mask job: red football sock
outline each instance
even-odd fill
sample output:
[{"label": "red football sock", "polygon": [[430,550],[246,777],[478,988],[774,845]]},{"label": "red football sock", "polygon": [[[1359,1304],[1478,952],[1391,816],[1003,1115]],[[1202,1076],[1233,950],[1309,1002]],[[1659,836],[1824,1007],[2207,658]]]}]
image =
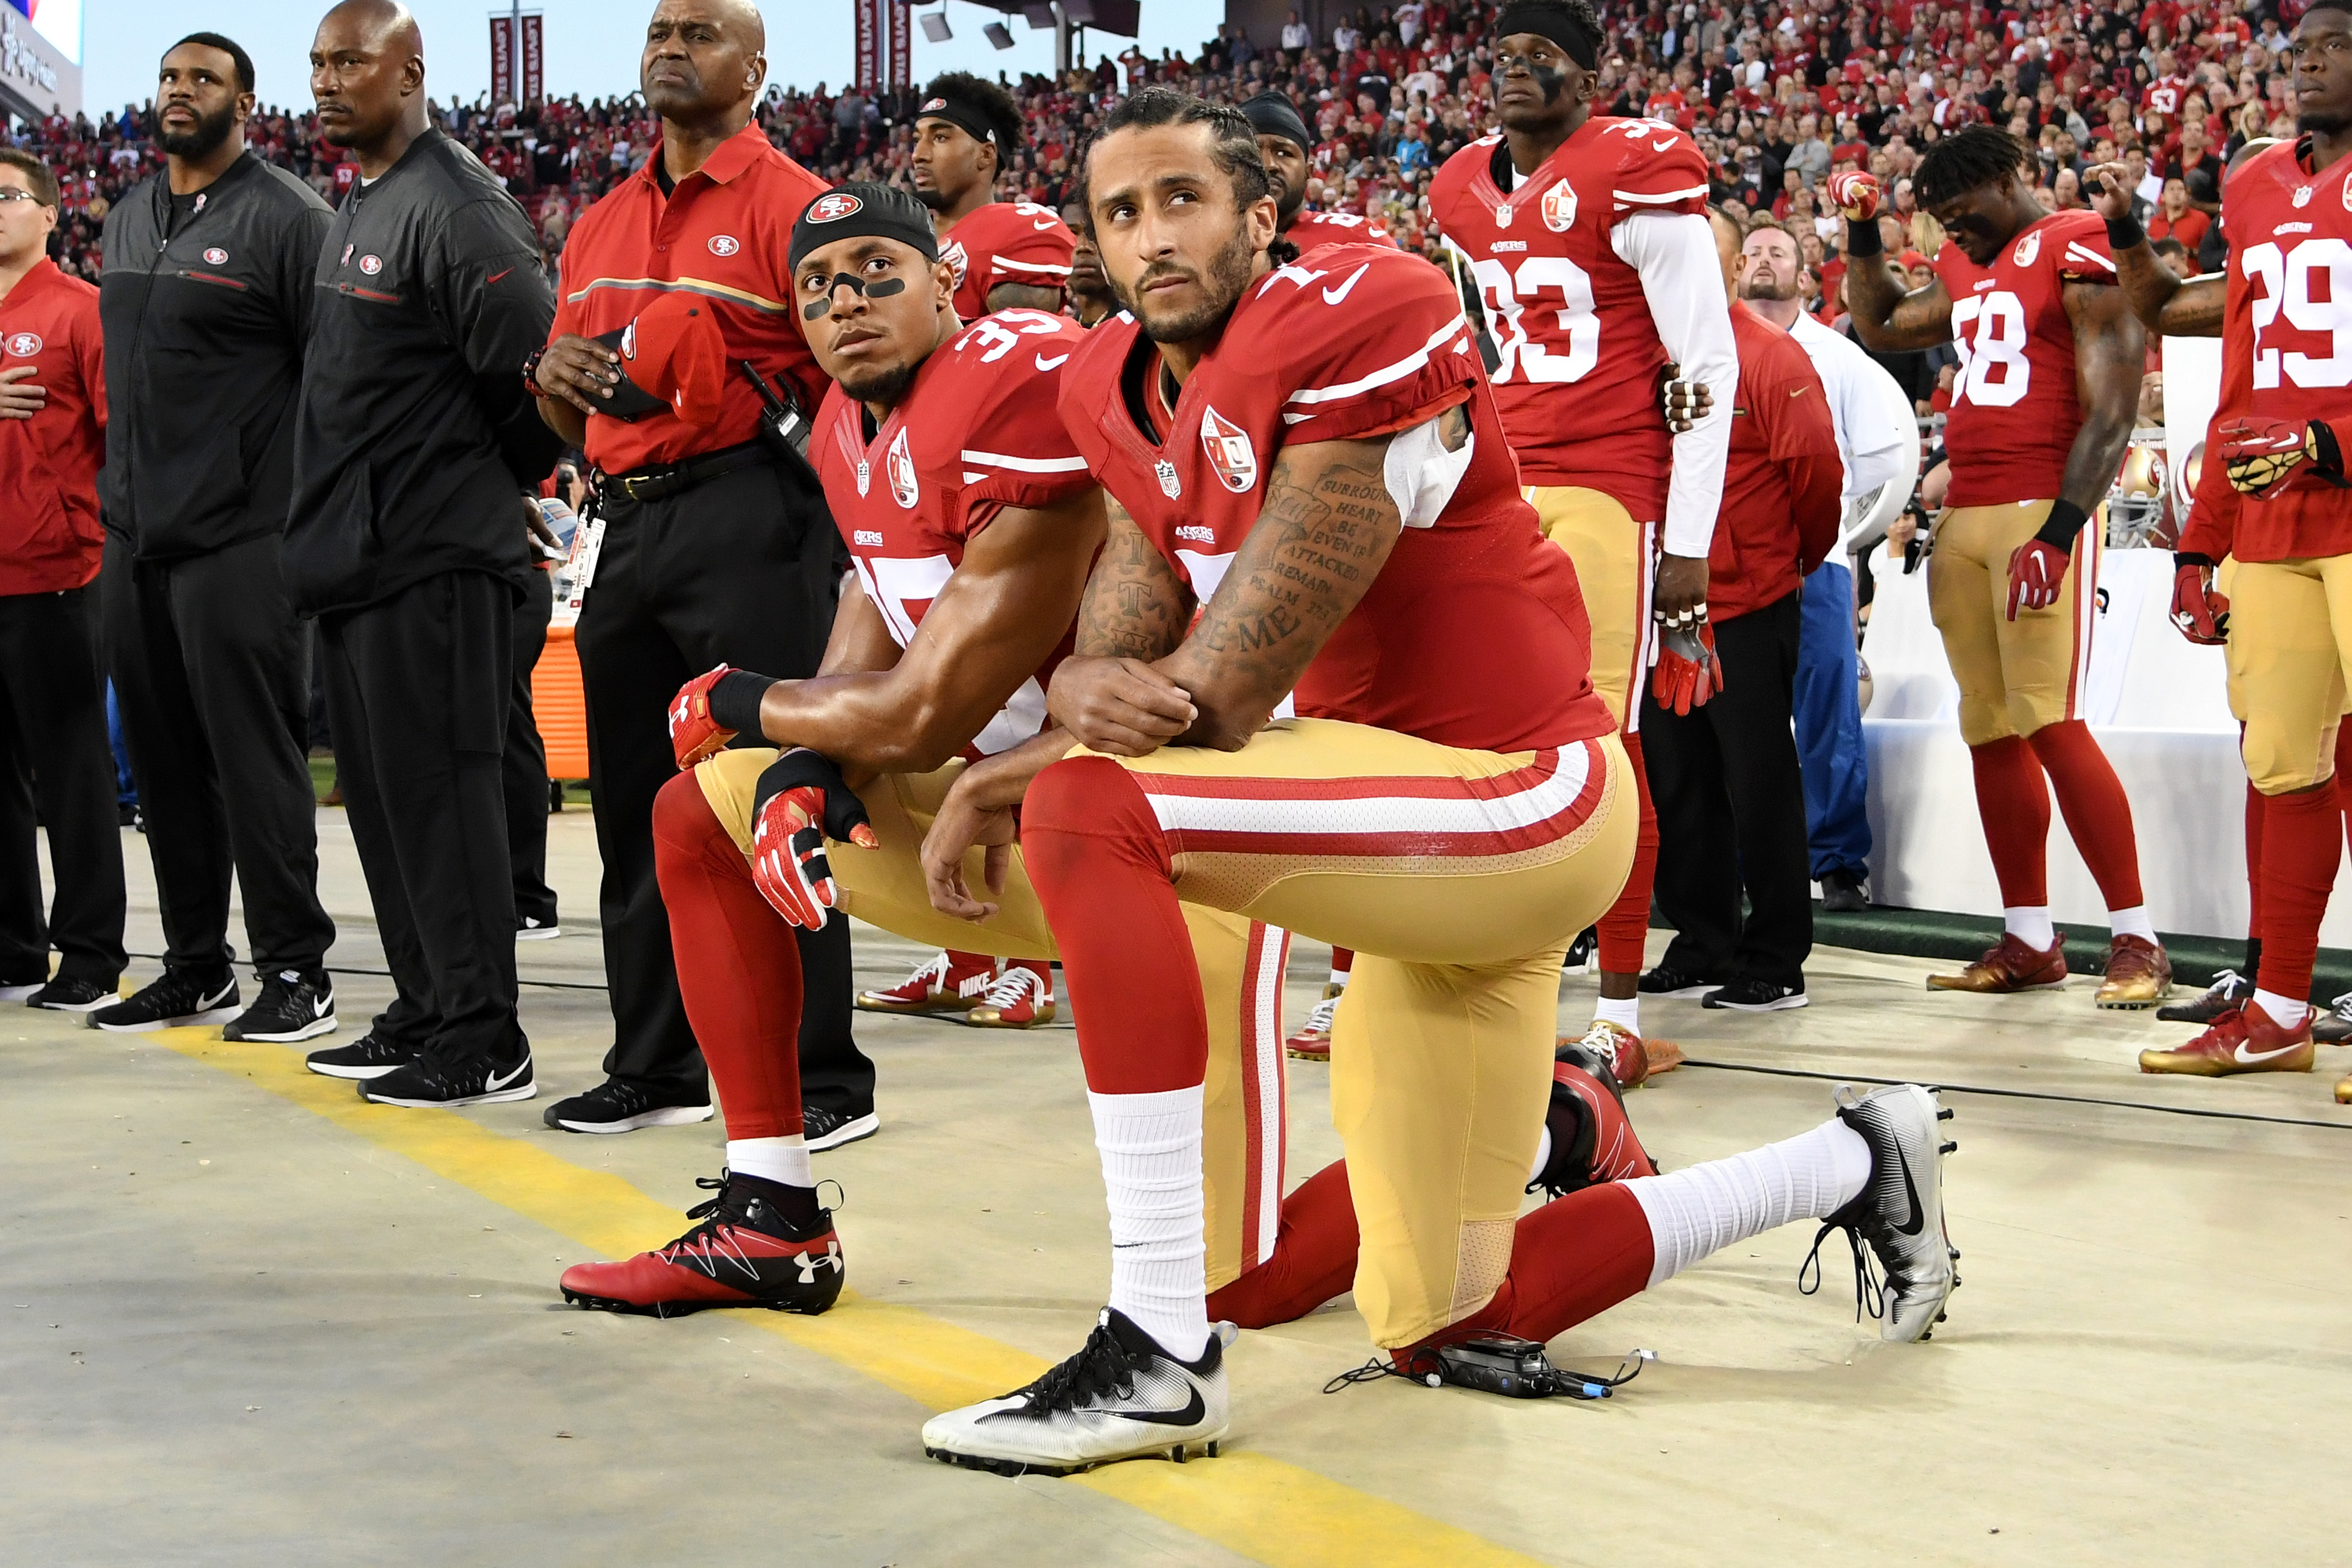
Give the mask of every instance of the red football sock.
[{"label": "red football sock", "polygon": [[1334,946],[1329,968],[1334,973],[1351,974],[1354,953],[1353,950]]},{"label": "red football sock", "polygon": [[1658,829],[1638,731],[1621,734],[1637,794],[1639,817],[1635,853],[1626,883],[1618,897],[1597,923],[1599,968],[1603,973],[1621,974],[1638,973],[1643,970],[1658,852]]},{"label": "red football sock", "polygon": [[2069,833],[2098,886],[2109,910],[2136,909],[2144,903],[2130,803],[2110,763],[2084,721],[2076,720],[2046,725],[2031,738],[2032,748],[2046,772]]},{"label": "red football sock", "polygon": [[1344,1161],[1335,1161],[1283,1199],[1276,1243],[1271,1257],[1208,1297],[1207,1312],[1211,1320],[1227,1319],[1246,1329],[1259,1329],[1297,1320],[1351,1289],[1359,1246],[1359,1231]]},{"label": "red football sock", "polygon": [[1650,1223],[1640,1203],[1623,1184],[1611,1183],[1573,1192],[1522,1216],[1516,1225],[1510,1271],[1497,1300],[1508,1300],[1507,1332],[1540,1343],[1646,1289],[1654,1259]]},{"label": "red football sock", "polygon": [[2050,815],[2049,796],[2034,751],[2021,738],[2011,736],[1969,748],[1979,813],[2004,908],[2040,908],[2047,906],[2045,850]]},{"label": "red football sock", "polygon": [[2266,798],[2248,781],[2244,816],[2245,858],[2248,877],[2250,907],[2248,938],[2250,944],[2260,942],[2262,934],[2263,890],[2262,865],[2263,851]]},{"label": "red football sock", "polygon": [[742,1140],[797,1135],[804,1131],[797,1055],[803,987],[794,930],[766,901],[753,883],[749,862],[718,821],[692,773],[670,779],[656,796],[652,820],[657,878],[671,927],[676,969],[687,1013],[719,1095],[730,1138]]},{"label": "red football sock", "polygon": [[2310,994],[2321,923],[2336,878],[2343,839],[2339,784],[2333,778],[2314,790],[2270,796],[2266,802],[2263,853],[2263,929],[2258,988],[2281,997],[2301,1000]]},{"label": "red football sock", "polygon": [[[2336,776],[2340,780],[2347,777],[2347,768],[2352,768],[2352,724],[2340,721],[2335,752]],[[2347,820],[2347,843],[2352,843],[2352,793],[2339,784],[2339,795],[2343,801]]]},{"label": "red football sock", "polygon": [[1088,1088],[1104,1094],[1152,1093],[1198,1086],[1205,1079],[1207,1035],[1196,962],[1172,886],[1172,872],[1156,816],[1139,786],[1123,767],[1105,757],[1076,757],[1052,764],[1031,784],[1024,805],[1022,836],[1026,868],[1059,946]]}]

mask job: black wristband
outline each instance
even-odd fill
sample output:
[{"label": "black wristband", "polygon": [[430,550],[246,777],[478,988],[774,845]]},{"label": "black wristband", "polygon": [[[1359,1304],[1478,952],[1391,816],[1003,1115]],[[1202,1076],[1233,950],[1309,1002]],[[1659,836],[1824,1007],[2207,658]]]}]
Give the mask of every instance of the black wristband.
[{"label": "black wristband", "polygon": [[720,728],[740,733],[761,733],[760,706],[766,690],[776,682],[771,678],[743,670],[730,670],[712,685],[708,698],[712,720]]},{"label": "black wristband", "polygon": [[1875,216],[1861,222],[1848,221],[1847,255],[1852,260],[1884,255],[1884,243]]},{"label": "black wristband", "polygon": [[2219,564],[2211,558],[2200,552],[2178,551],[2174,552],[2176,571],[2185,568],[2213,569]]},{"label": "black wristband", "polygon": [[2138,220],[2127,211],[2122,217],[2105,219],[2106,233],[2111,252],[2117,253],[2137,247],[2146,241],[2146,234]]},{"label": "black wristband", "polygon": [[2077,534],[2087,521],[2087,513],[2082,508],[2062,498],[2054,502],[2045,521],[2036,532],[2035,538],[2061,550],[2071,551]]}]

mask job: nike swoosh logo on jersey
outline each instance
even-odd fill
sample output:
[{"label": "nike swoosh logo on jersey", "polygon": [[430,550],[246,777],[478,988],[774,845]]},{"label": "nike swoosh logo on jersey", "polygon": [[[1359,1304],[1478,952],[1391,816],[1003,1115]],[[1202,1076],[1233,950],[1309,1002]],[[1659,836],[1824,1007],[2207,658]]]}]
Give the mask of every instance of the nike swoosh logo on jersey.
[{"label": "nike swoosh logo on jersey", "polygon": [[1650,143],[1654,151],[1661,152],[1671,150],[1675,144],[1673,139]]},{"label": "nike swoosh logo on jersey", "polygon": [[1321,291],[1326,305],[1337,306],[1346,299],[1355,285],[1369,268],[1369,262],[1360,266],[1337,290],[1328,287]]},{"label": "nike swoosh logo on jersey", "polygon": [[1195,1386],[1191,1388],[1187,1405],[1175,1410],[1162,1411],[1123,1411],[1116,1413],[1129,1419],[1153,1424],[1174,1426],[1187,1426],[1199,1423],[1205,1415],[1205,1406],[1199,1389]]},{"label": "nike swoosh logo on jersey", "polygon": [[494,1072],[488,1075],[485,1092],[496,1092],[512,1084],[530,1066],[530,1058],[527,1054],[522,1061],[513,1069],[502,1077]]},{"label": "nike swoosh logo on jersey", "polygon": [[2242,1041],[2233,1048],[2232,1058],[2239,1065],[2253,1066],[2274,1059],[2295,1050],[2303,1044],[2299,1041],[2270,1051],[2250,1053],[2245,1043]]},{"label": "nike swoosh logo on jersey", "polygon": [[1058,367],[1071,356],[1066,353],[1060,355],[1050,358],[1041,354],[1036,357],[1036,367],[1041,372],[1049,372]]},{"label": "nike swoosh logo on jersey", "polygon": [[486,278],[486,284],[493,285],[509,274],[514,269],[510,267]]},{"label": "nike swoosh logo on jersey", "polygon": [[1909,1208],[1909,1215],[1906,1224],[1891,1227],[1898,1234],[1907,1237],[1917,1236],[1923,1227],[1924,1215],[1912,1175],[1908,1169],[1907,1160],[1898,1148],[1898,1164],[1902,1172],[1906,1194]]},{"label": "nike swoosh logo on jersey", "polygon": [[1032,226],[1034,231],[1044,232],[1054,228],[1059,220],[1052,219],[1042,222],[1033,222]]}]

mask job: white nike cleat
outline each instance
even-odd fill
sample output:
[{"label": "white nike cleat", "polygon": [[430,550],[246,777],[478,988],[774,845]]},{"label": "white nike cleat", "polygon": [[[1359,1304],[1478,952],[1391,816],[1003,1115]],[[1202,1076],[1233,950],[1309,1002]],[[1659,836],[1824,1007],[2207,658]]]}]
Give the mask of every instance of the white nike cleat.
[{"label": "white nike cleat", "polygon": [[921,1429],[925,1454],[945,1462],[1014,1477],[1027,1472],[1060,1477],[1123,1459],[1165,1457],[1181,1463],[1196,1451],[1213,1458],[1229,1425],[1228,1385],[1223,1363],[1223,1335],[1213,1331],[1197,1362],[1186,1363],[1171,1355],[1125,1315],[1107,1307],[1081,1350],[1023,1390],[932,1417]]},{"label": "white nike cleat", "polygon": [[[1874,1166],[1863,1192],[1823,1223],[1800,1276],[1800,1289],[1809,1294],[1819,1288],[1818,1248],[1832,1230],[1844,1229],[1854,1256],[1858,1318],[1866,1307],[1881,1318],[1883,1340],[1908,1343],[1928,1338],[1959,1281],[1955,1266],[1960,1253],[1950,1245],[1942,1202],[1940,1162],[1958,1144],[1941,1141],[1938,1123],[1951,1117],[1927,1088],[1895,1084],[1856,1097],[1851,1086],[1840,1086],[1837,1094],[1838,1116],[1870,1145]],[[1884,1286],[1871,1275],[1874,1255]],[[1813,1286],[1804,1285],[1807,1267],[1813,1272]]]}]

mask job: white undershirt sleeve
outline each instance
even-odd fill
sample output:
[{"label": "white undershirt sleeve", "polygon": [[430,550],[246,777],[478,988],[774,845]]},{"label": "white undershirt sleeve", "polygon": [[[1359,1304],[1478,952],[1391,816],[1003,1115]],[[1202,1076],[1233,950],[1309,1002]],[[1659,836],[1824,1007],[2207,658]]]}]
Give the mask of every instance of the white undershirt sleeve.
[{"label": "white undershirt sleeve", "polygon": [[1720,504],[1738,374],[1736,353],[1714,233],[1706,216],[1638,211],[1617,223],[1612,230],[1612,247],[1638,273],[1659,339],[1685,380],[1705,384],[1712,395],[1712,412],[1690,430],[1674,435],[1672,468],[1663,542],[1667,553],[1703,559],[1708,554]]}]

